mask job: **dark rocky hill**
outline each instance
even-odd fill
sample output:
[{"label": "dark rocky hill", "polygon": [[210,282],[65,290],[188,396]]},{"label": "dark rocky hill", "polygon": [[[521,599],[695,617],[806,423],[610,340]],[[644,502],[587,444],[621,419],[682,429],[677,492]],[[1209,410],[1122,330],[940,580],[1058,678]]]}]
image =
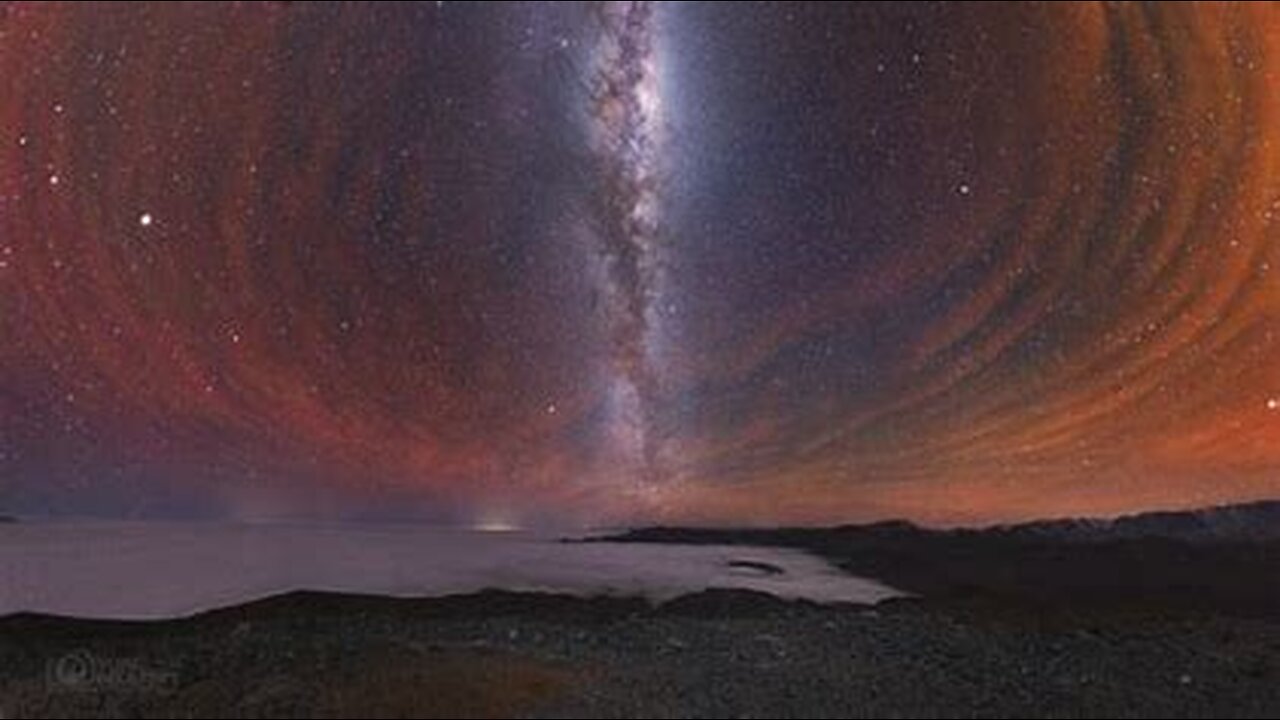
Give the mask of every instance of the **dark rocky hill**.
[{"label": "dark rocky hill", "polygon": [[972,601],[1026,601],[1042,607],[1046,604],[1103,604],[1180,606],[1251,615],[1280,615],[1280,502],[1260,502],[1183,512],[1156,512],[1111,519],[1056,520],[976,529],[930,529],[899,521],[825,528],[729,529],[659,527],[634,530],[608,539],[625,541],[772,545],[804,549],[823,556],[850,572],[877,578],[897,587],[937,599]]}]

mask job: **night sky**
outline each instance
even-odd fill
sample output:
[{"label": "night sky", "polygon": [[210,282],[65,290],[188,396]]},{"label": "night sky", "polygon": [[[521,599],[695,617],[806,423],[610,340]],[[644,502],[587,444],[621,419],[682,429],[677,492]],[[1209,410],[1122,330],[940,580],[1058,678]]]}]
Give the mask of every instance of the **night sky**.
[{"label": "night sky", "polygon": [[1269,4],[425,3],[386,4],[11,4],[0,11],[0,513],[145,517],[423,519],[483,525],[616,522],[832,523],[894,517],[965,523],[1180,507],[1280,496],[1280,8]]}]

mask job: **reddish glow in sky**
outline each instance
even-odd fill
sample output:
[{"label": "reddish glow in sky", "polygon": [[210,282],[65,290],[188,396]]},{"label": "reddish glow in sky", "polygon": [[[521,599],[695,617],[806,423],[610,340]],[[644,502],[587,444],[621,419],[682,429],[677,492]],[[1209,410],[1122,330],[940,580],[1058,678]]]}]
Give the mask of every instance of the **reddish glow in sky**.
[{"label": "reddish glow in sky", "polygon": [[341,6],[301,4],[7,4],[0,18],[0,513],[145,515],[429,517],[472,522],[840,522],[894,516],[947,524],[1182,506],[1280,496],[1280,98],[1280,10],[1271,4],[1125,4],[947,5],[662,3],[436,3]]}]

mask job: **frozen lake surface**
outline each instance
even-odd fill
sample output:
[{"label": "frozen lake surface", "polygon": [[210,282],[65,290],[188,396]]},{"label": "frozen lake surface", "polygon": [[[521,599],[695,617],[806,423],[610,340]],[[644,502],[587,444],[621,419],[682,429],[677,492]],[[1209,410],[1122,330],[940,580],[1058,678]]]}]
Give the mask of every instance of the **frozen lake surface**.
[{"label": "frozen lake surface", "polygon": [[34,522],[0,525],[0,615],[24,611],[93,618],[136,619],[177,617],[295,590],[331,591],[409,597],[437,596],[495,589],[563,592],[584,595],[640,595],[657,602],[709,588],[742,588],[822,602],[874,603],[903,594],[873,580],[848,575],[819,558],[797,550],[759,547],[623,543],[564,543],[557,536],[523,532],[491,532],[405,525],[340,525],[117,522]]}]

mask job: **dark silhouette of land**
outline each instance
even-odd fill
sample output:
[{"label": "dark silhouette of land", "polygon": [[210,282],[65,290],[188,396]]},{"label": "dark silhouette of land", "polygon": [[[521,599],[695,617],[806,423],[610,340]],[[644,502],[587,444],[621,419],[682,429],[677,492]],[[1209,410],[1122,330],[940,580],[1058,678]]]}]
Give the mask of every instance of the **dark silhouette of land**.
[{"label": "dark silhouette of land", "polygon": [[830,528],[741,529],[657,528],[638,529],[606,539],[614,541],[765,545],[800,548],[822,556],[852,573],[873,577],[936,602],[1022,604],[1039,609],[1058,605],[1166,609],[1193,609],[1238,615],[1275,616],[1280,612],[1280,502],[1261,502],[1194,511],[1150,513],[1110,520],[1061,520],[977,529],[933,530],[898,521]]},{"label": "dark silhouette of land", "polygon": [[[977,530],[929,530],[898,522],[823,529],[740,530],[657,528],[631,531],[623,541],[785,545],[817,552],[853,572],[878,578],[918,595],[875,606],[824,606],[745,591],[708,590],[655,606],[636,598],[588,598],[494,591],[437,599],[407,599],[316,593],[293,593],[181,619],[152,622],[90,621],[25,614],[0,618],[0,713],[7,717],[351,717],[744,717],[998,716],[1003,717],[1274,717],[1280,713],[1280,503],[1261,503],[1194,512],[1151,514],[1113,521],[1061,521]],[[745,550],[739,562],[743,572],[772,573],[779,568],[757,566]]]}]

